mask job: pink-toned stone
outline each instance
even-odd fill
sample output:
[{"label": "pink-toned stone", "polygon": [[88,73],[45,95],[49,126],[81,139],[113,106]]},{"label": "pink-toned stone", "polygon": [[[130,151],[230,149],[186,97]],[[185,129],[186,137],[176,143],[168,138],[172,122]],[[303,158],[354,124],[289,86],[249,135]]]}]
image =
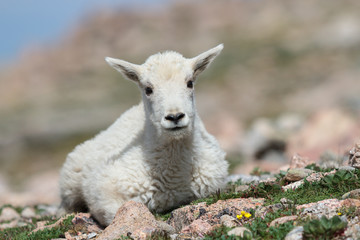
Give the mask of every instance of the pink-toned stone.
[{"label": "pink-toned stone", "polygon": [[133,201],[129,201],[124,204],[117,212],[113,221],[97,238],[97,240],[104,240],[117,239],[123,236],[129,236],[135,239],[147,239],[152,237],[165,236],[174,233],[174,229],[162,221],[157,221],[144,204]]},{"label": "pink-toned stone", "polygon": [[297,168],[303,168],[312,163],[308,157],[304,157],[299,155],[300,154],[295,153],[291,159],[290,164],[290,169]]},{"label": "pink-toned stone", "polygon": [[36,216],[36,214],[34,208],[28,207],[26,207],[21,213],[21,217],[26,218],[35,218]]},{"label": "pink-toned stone", "polygon": [[350,156],[349,157],[349,162],[350,166],[357,168],[360,168],[360,143],[357,143],[349,152]]},{"label": "pink-toned stone", "polygon": [[4,230],[3,229],[16,227],[18,223],[18,220],[14,220],[9,223],[6,223],[0,224],[0,230]]},{"label": "pink-toned stone", "polygon": [[20,214],[16,212],[13,208],[9,207],[5,207],[4,209],[3,207],[0,217],[0,223],[2,222],[9,221],[13,220],[18,219],[20,218]]},{"label": "pink-toned stone", "polygon": [[220,217],[220,223],[226,227],[227,227],[231,228],[236,226],[238,225],[237,220],[236,218],[226,214]]},{"label": "pink-toned stone", "polygon": [[294,221],[299,217],[294,215],[292,216],[286,216],[278,218],[274,220],[270,223],[270,227],[273,227],[277,225],[283,224],[290,221]]},{"label": "pink-toned stone", "polygon": [[248,228],[244,227],[237,227],[233,229],[228,232],[227,234],[230,236],[232,235],[242,237],[244,236],[245,231],[247,231],[251,233],[251,232]]},{"label": "pink-toned stone", "polygon": [[360,208],[360,200],[358,199],[354,199],[348,198],[350,199],[347,199],[340,201],[340,203],[342,207],[346,207],[348,208],[354,206],[352,207]]},{"label": "pink-toned stone", "polygon": [[302,217],[319,218],[324,215],[328,218],[330,218],[336,215],[341,207],[344,200],[332,199],[328,199],[320,201],[317,202],[300,205],[295,208],[302,211],[301,212],[300,216]]},{"label": "pink-toned stone", "polygon": [[194,237],[198,237],[196,236],[202,237],[206,234],[211,232],[213,229],[212,225],[211,225],[206,221],[199,219],[198,219],[194,221],[189,225],[184,227],[181,231],[181,233],[188,233],[192,235]]},{"label": "pink-toned stone", "polygon": [[[320,181],[322,178],[328,175],[335,174],[336,172],[335,168],[334,170],[333,170],[329,172],[321,173],[322,172],[317,172],[313,173],[307,177],[306,178],[307,181],[310,182]],[[304,180],[301,180],[297,181],[282,187],[283,190],[286,191],[290,189],[295,189],[299,187],[304,184]]]},{"label": "pink-toned stone", "polygon": [[204,203],[200,203],[195,205],[190,205],[174,210],[171,217],[167,222],[178,232],[185,227],[191,224],[194,220],[200,219],[207,222],[211,225],[215,225],[220,224],[220,220],[221,216],[226,215],[230,215],[235,216],[243,210],[247,210],[254,209],[258,206],[262,206],[264,203],[264,198],[238,198],[236,199],[220,200],[217,202],[208,206]]}]

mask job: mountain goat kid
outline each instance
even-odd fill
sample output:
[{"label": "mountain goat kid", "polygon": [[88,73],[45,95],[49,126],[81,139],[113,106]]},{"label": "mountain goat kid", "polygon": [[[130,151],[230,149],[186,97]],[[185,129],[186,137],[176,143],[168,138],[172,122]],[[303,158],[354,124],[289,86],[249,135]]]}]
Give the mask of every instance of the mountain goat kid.
[{"label": "mountain goat kid", "polygon": [[219,146],[215,138],[207,132],[195,109],[194,84],[198,76],[210,64],[223,48],[222,44],[193,58],[187,59],[178,53],[170,51],[150,56],[144,64],[140,65],[133,64],[119,59],[106,58],[107,62],[127,78],[135,82],[140,88],[142,95],[142,102],[123,113],[107,130],[103,131],[93,138],[77,146],[74,151],[69,154],[61,171],[60,184],[62,206],[67,212],[88,210],[101,224],[106,226],[110,224],[119,207],[127,201],[132,200],[144,203],[153,212],[164,212],[188,203],[197,198],[205,197],[224,186],[228,165],[224,158],[225,154]]}]

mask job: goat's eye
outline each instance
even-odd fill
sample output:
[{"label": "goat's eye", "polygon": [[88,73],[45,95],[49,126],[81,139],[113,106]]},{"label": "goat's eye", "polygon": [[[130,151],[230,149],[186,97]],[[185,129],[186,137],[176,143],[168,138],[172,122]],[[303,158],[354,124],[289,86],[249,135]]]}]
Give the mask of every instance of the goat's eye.
[{"label": "goat's eye", "polygon": [[153,93],[153,89],[150,87],[146,87],[145,90],[146,95],[148,96],[152,94]]},{"label": "goat's eye", "polygon": [[193,87],[193,81],[191,80],[187,82],[187,87],[192,89]]}]

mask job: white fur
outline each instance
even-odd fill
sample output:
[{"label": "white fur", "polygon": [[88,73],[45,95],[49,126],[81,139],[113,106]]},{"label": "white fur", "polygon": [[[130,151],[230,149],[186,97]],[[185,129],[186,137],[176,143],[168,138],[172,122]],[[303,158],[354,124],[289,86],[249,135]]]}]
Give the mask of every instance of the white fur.
[{"label": "white fur", "polygon": [[[215,138],[207,132],[196,111],[194,93],[193,88],[188,87],[188,81],[195,81],[196,78],[221,51],[224,46],[220,45],[194,58],[187,59],[175,52],[158,53],[152,56],[142,65],[136,65],[118,59],[106,58],[107,62],[126,77],[136,82],[141,90],[143,101],[138,105],[133,107],[120,116],[108,129],[100,133],[96,137],[77,146],[74,151],[69,154],[61,171],[60,185],[62,204],[66,211],[79,211],[87,208],[91,213],[101,224],[106,225],[110,224],[118,208],[126,201],[133,200],[146,204],[150,210],[157,212],[163,212],[187,203],[197,198],[205,197],[224,186],[228,165],[224,159],[225,154],[219,146]],[[183,113],[183,117],[177,121],[171,121],[165,118],[170,114]],[[146,87],[151,87],[153,92],[147,96]]]}]

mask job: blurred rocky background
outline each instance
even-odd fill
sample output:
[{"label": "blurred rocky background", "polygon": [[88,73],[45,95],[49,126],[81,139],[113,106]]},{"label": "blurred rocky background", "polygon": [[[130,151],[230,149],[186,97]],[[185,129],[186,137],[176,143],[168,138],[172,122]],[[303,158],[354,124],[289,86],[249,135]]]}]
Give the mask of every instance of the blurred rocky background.
[{"label": "blurred rocky background", "polygon": [[0,66],[0,203],[27,204],[58,202],[57,182],[58,172],[68,153],[78,144],[109,126],[123,111],[139,102],[140,95],[135,84],[125,80],[103,61],[106,55],[141,64],[151,54],[170,49],[180,52],[186,57],[192,57],[220,43],[225,45],[223,52],[202,76],[196,86],[198,110],[209,131],[216,136],[228,154],[232,172],[249,173],[258,165],[262,171],[271,171],[286,168],[296,153],[313,161],[329,158],[340,163],[346,159],[349,150],[360,137],[360,28],[359,1],[353,0],[339,1],[334,0],[302,1],[272,0],[231,0],[221,1],[159,1],[153,6],[139,4],[129,7],[99,7],[87,12],[57,39],[50,44],[30,46],[15,59]]}]

